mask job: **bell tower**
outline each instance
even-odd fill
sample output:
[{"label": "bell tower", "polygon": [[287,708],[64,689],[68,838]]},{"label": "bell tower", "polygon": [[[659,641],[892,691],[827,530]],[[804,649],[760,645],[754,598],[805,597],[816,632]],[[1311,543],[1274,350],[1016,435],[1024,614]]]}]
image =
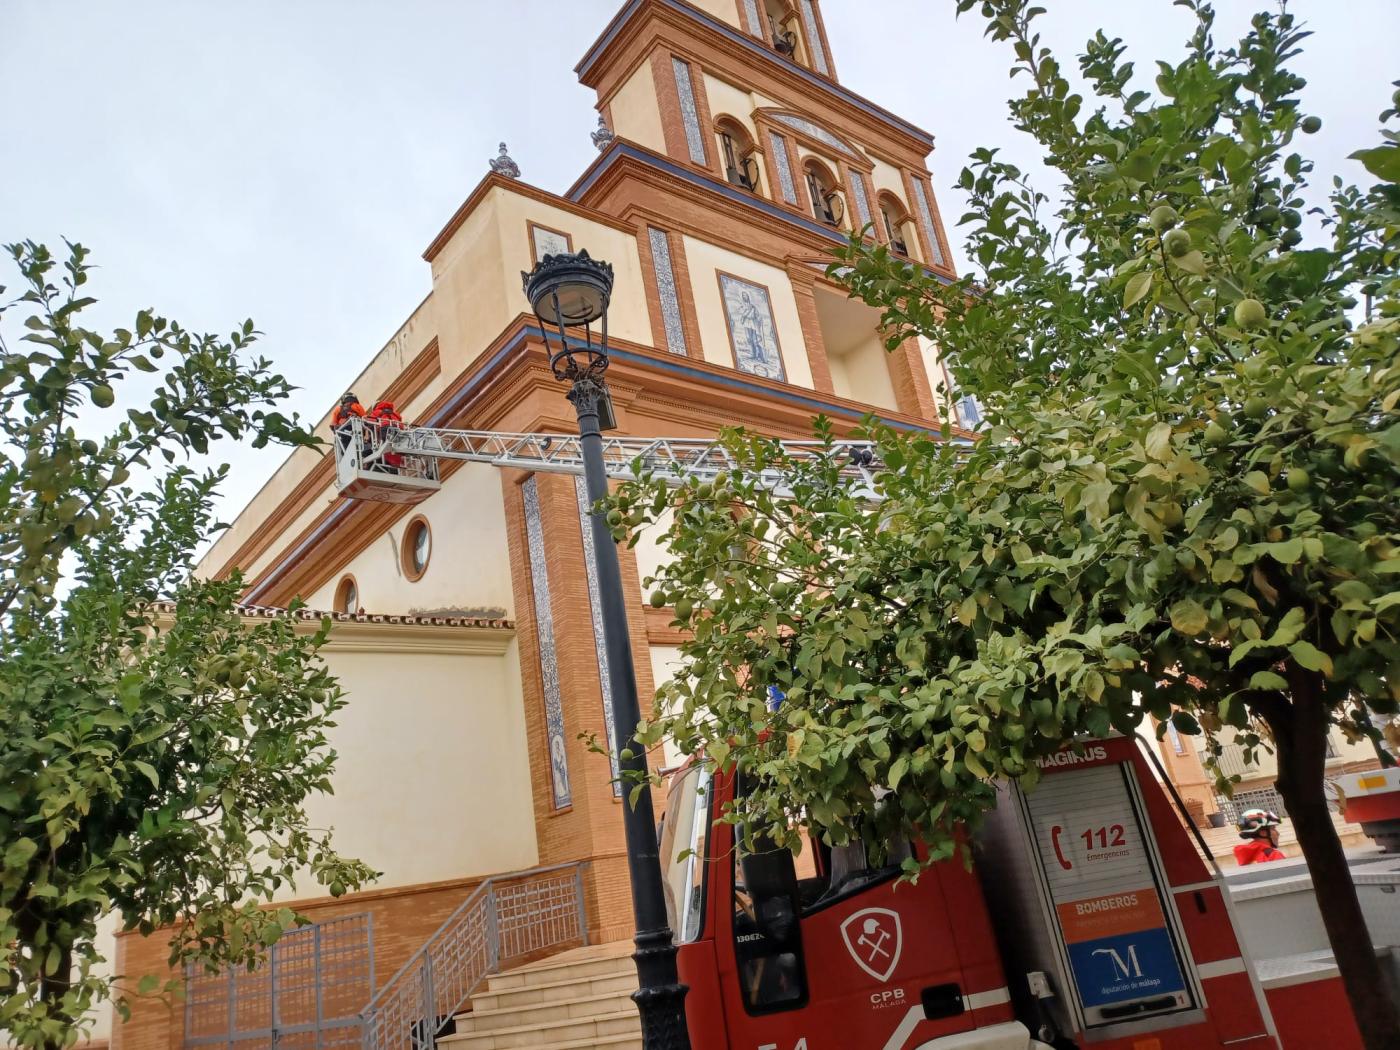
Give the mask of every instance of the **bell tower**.
[{"label": "bell tower", "polygon": [[[706,280],[693,280],[692,247],[688,230],[781,265],[798,306],[813,385],[817,390],[924,418],[940,417],[939,402],[955,402],[948,377],[932,348],[912,340],[889,356],[875,344],[875,318],[823,275],[831,250],[856,231],[943,280],[954,276],[927,164],[934,137],[840,83],[819,0],[633,0],[617,15],[575,68],[583,84],[595,90],[600,118],[611,131],[600,157],[568,193],[571,199],[635,223],[652,274],[658,346],[716,360],[702,333]],[[973,426],[970,401],[958,421]]]}]

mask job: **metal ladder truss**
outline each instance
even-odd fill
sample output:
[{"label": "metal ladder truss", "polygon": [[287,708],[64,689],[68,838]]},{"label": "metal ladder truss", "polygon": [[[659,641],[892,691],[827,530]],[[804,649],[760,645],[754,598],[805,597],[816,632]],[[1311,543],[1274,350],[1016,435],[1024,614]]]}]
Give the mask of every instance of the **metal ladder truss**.
[{"label": "metal ladder truss", "polygon": [[[583,459],[578,435],[464,430],[420,427],[386,428],[384,440],[364,457],[368,467],[388,453],[430,460],[457,460],[554,473],[583,474]],[[639,461],[655,476],[677,482],[709,481],[738,466],[730,453],[718,440],[698,438],[603,437],[603,457],[609,478],[635,481],[634,462]],[[854,491],[864,499],[878,499],[874,481],[877,464],[872,441],[843,441],[830,446],[814,441],[781,441],[780,445],[789,458],[798,462],[823,460],[833,451],[845,460],[842,473],[855,483]],[[762,472],[759,482],[781,495],[790,495],[778,470]]]}]

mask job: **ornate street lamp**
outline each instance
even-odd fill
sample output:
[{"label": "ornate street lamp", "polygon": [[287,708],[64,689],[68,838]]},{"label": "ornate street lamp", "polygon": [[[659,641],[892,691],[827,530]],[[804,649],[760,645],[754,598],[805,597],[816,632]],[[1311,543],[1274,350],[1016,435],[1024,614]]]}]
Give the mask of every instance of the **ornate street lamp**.
[{"label": "ornate street lamp", "polygon": [[[615,428],[610,398],[602,376],[608,367],[607,314],[613,282],[613,266],[582,253],[545,256],[531,273],[522,273],[525,293],[544,330],[552,370],[557,379],[571,383],[568,395],[578,417],[587,494],[592,506],[608,494],[600,431]],[[639,791],[635,805],[622,805],[636,931],[634,956],[640,985],[633,997],[640,1011],[645,1050],[690,1050],[683,1003],[687,989],[678,979],[675,947],[665,905],[661,866],[650,792]],[[593,513],[594,552],[615,726],[630,731],[639,723],[640,713],[617,549],[603,515]],[[617,741],[620,770],[645,778],[648,770],[645,746],[634,739]],[[557,333],[558,351],[549,346],[551,328]],[[583,330],[581,338],[568,332],[570,327]]]}]

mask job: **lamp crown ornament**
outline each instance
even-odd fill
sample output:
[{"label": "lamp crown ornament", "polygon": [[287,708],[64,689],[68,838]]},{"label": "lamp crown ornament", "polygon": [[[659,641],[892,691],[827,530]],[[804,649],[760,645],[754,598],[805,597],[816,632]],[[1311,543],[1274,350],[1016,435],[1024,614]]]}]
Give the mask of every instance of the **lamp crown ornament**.
[{"label": "lamp crown ornament", "polygon": [[499,144],[499,151],[497,156],[489,161],[490,170],[495,173],[511,179],[518,179],[521,173],[519,166],[509,155],[507,151],[507,145],[504,141]]},{"label": "lamp crown ornament", "polygon": [[597,127],[590,135],[593,144],[600,152],[605,150],[615,139],[615,134],[609,127],[604,116],[600,113],[598,117]]},{"label": "lamp crown ornament", "polygon": [[[547,254],[530,272],[522,272],[522,287],[531,307],[547,332],[551,327],[557,330],[559,349],[551,352],[550,364],[555,376],[561,380],[600,379],[608,364],[607,335],[607,312],[614,280],[614,269],[610,263],[592,258],[585,249],[575,253]],[[584,339],[571,341],[565,330],[570,327],[584,327]],[[591,326],[601,320],[599,339],[595,342]]]}]

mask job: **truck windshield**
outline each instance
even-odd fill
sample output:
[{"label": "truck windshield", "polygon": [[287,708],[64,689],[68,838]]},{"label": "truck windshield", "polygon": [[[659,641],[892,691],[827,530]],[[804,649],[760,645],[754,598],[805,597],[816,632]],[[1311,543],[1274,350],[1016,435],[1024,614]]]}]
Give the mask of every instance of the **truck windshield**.
[{"label": "truck windshield", "polygon": [[664,889],[669,922],[677,943],[689,942],[699,937],[703,926],[703,907],[707,866],[705,860],[710,823],[710,774],[696,765],[677,776],[670,790],[660,847],[665,876]]}]

